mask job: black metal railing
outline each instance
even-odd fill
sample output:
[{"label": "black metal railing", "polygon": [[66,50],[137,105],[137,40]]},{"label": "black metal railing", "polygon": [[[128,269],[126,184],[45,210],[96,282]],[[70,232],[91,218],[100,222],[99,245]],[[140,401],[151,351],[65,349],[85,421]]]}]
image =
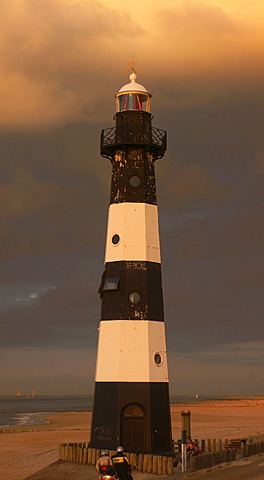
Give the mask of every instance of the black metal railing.
[{"label": "black metal railing", "polygon": [[125,126],[108,128],[103,130],[101,136],[101,154],[106,157],[111,158],[114,149],[119,146],[134,145],[145,146],[156,153],[156,158],[161,158],[165,153],[167,141],[166,136],[166,131],[154,127],[144,128],[138,128],[138,125],[130,125],[129,127]]},{"label": "black metal railing", "polygon": [[115,141],[116,135],[116,127],[111,127],[113,128],[109,128],[102,130],[101,139],[101,147],[104,146],[112,145]]},{"label": "black metal railing", "polygon": [[166,148],[167,141],[166,140],[166,131],[153,127],[152,128],[152,140],[153,144]]}]

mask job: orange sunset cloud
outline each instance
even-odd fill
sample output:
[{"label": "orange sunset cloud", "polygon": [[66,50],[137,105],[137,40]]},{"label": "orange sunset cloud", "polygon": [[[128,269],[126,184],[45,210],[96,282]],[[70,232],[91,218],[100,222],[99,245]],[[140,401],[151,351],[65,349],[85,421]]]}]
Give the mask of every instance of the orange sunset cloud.
[{"label": "orange sunset cloud", "polygon": [[190,0],[155,2],[132,2],[88,0],[84,2],[79,0],[46,0],[42,2],[35,0],[2,0],[2,12],[0,22],[1,57],[0,70],[0,92],[3,100],[0,109],[0,124],[2,128],[20,128],[24,129],[61,124],[71,121],[100,121],[103,117],[101,101],[107,90],[115,93],[122,71],[134,52],[140,60],[146,81],[151,83],[153,91],[162,86],[157,103],[185,106],[207,102],[218,97],[224,98],[234,94],[234,89],[241,95],[254,95],[256,88],[260,94],[264,68],[263,53],[264,35],[263,28],[264,12],[261,2],[244,1],[239,3],[232,1]]}]

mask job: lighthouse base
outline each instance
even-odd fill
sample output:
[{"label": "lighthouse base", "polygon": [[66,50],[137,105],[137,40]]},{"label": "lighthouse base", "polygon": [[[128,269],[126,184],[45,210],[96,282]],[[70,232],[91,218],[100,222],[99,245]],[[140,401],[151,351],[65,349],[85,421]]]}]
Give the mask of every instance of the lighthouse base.
[{"label": "lighthouse base", "polygon": [[96,382],[95,387],[94,406],[93,411],[90,443],[92,448],[115,450],[118,445],[122,445],[125,451],[137,453],[172,454],[171,420],[168,383],[153,382],[149,383],[141,382]]}]

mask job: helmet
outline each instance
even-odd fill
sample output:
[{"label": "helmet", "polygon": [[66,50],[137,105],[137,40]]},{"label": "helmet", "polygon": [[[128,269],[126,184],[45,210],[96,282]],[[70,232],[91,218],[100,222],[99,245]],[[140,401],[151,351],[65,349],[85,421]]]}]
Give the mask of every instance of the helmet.
[{"label": "helmet", "polygon": [[118,446],[116,450],[118,452],[123,452],[124,450],[122,446]]},{"label": "helmet", "polygon": [[106,451],[102,451],[101,454],[101,456],[107,456],[107,452]]}]

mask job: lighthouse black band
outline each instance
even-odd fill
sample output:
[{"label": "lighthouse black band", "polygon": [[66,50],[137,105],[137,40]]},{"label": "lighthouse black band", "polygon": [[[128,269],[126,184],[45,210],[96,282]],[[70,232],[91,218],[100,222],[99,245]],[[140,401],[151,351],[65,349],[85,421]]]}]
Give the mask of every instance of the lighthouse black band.
[{"label": "lighthouse black band", "polygon": [[124,148],[117,150],[112,160],[113,165],[112,170],[112,179],[110,203],[131,202],[136,202],[147,203],[157,205],[155,175],[153,159],[153,155],[141,147],[134,147],[132,148]]},{"label": "lighthouse black band", "polygon": [[102,300],[101,320],[115,320],[119,319],[130,320],[151,320],[164,321],[161,270],[161,265],[158,263],[142,261],[119,261],[115,262],[106,263],[99,290]]},{"label": "lighthouse black band", "polygon": [[93,448],[104,449],[112,449],[113,445],[118,446],[120,443],[120,434],[124,445],[131,444],[131,452],[140,453],[148,452],[163,453],[171,453],[170,412],[168,383],[154,383],[142,382],[138,383],[128,382],[96,382],[93,415],[93,420],[91,428],[91,443]]}]

